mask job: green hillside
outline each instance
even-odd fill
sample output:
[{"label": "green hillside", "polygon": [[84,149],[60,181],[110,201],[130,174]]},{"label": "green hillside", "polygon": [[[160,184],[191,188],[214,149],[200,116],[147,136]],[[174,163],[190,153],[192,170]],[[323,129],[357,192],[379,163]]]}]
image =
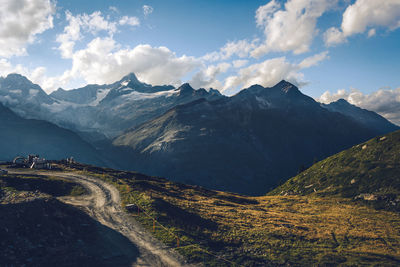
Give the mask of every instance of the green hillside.
[{"label": "green hillside", "polygon": [[374,138],[368,141],[341,152],[317,163],[308,169],[304,171],[269,193],[269,195],[302,195],[331,196],[338,196],[358,200],[362,200],[371,204],[376,208],[381,208],[400,211],[400,130],[392,133]]}]

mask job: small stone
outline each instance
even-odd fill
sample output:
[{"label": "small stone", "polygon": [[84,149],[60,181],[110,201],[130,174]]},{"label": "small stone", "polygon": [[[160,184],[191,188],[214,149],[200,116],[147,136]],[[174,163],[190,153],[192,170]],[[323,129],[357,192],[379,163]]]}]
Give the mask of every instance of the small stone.
[{"label": "small stone", "polygon": [[365,150],[367,147],[367,145],[363,145],[365,146],[362,146],[362,150]]},{"label": "small stone", "polygon": [[376,196],[373,194],[364,194],[363,198],[365,199],[363,200],[372,201],[377,200],[377,196]]}]

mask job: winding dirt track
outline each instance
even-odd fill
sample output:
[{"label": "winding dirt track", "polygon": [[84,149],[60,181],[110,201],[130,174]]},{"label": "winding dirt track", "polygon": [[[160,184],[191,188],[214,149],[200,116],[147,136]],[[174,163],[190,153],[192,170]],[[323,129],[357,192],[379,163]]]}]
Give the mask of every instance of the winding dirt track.
[{"label": "winding dirt track", "polygon": [[[139,250],[140,254],[136,261],[131,266],[191,266],[184,262],[181,256],[171,249],[162,244],[154,238],[137,222],[123,211],[120,201],[120,196],[118,190],[113,186],[97,178],[73,173],[47,172],[35,172],[36,174],[50,176],[54,176],[69,180],[80,184],[88,190],[89,194],[77,197],[63,197],[58,199],[66,203],[80,208],[96,220],[102,224],[117,231],[129,239]],[[29,171],[23,172],[19,171],[13,173],[26,174],[33,173]]]}]

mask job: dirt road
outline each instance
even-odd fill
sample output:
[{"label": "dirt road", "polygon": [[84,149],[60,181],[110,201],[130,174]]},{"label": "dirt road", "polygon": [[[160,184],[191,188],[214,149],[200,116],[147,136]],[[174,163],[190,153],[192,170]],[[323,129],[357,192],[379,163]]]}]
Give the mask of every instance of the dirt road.
[{"label": "dirt road", "polygon": [[[130,216],[125,213],[121,206],[119,192],[115,187],[97,178],[73,173],[49,172],[34,172],[40,175],[49,175],[58,177],[79,183],[88,190],[89,194],[77,197],[63,197],[58,199],[66,203],[80,208],[96,220],[102,224],[117,231],[129,239],[139,250],[140,254],[136,261],[131,266],[190,266],[184,262],[181,256],[171,249],[162,244],[154,238],[138,223]],[[13,173],[33,173],[30,171],[23,172],[19,171]],[[123,250],[125,249],[122,244],[118,249]],[[129,251],[124,251],[124,253],[129,253]]]}]

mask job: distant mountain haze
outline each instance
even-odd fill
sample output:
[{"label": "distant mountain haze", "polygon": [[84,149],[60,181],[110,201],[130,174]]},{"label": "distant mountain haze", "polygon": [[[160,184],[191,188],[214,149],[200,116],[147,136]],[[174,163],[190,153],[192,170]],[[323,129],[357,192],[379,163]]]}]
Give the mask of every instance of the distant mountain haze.
[{"label": "distant mountain haze", "polygon": [[7,108],[0,104],[0,158],[3,160],[11,160],[17,156],[26,156],[30,154],[37,154],[48,159],[61,159],[73,156],[76,160],[90,164],[103,165],[108,165],[108,163],[100,157],[98,152],[88,143],[82,140],[79,135],[69,130],[61,128],[53,124],[43,120],[27,119],[22,118]]},{"label": "distant mountain haze", "polygon": [[[0,79],[0,102],[17,114],[21,125],[34,123],[22,118],[32,118],[49,121],[51,126],[39,126],[38,130],[42,129],[40,136],[47,140],[50,127],[60,139],[66,138],[85,143],[85,160],[93,158],[93,162],[104,161],[101,165],[139,171],[151,175],[164,176],[176,181],[201,185],[211,188],[249,194],[263,194],[314,162],[357,144],[377,135],[397,130],[396,126],[374,112],[361,109],[342,100],[326,105],[317,102],[312,98],[302,94],[298,88],[289,82],[283,81],[270,88],[254,85],[231,97],[222,96],[217,90],[193,89],[188,83],[176,88],[170,85],[154,86],[140,82],[132,72],[115,83],[106,85],[90,85],[72,90],[59,89],[48,95],[39,87],[20,75],[12,74]],[[18,140],[10,139],[7,145],[17,147],[21,152],[27,144],[16,146]],[[49,156],[59,157],[58,152],[50,153],[50,144],[56,147],[56,143],[49,143]],[[21,128],[26,126],[15,127],[14,132],[20,134]],[[11,126],[2,126],[10,128],[9,135],[13,132]]]},{"label": "distant mountain haze", "polygon": [[340,99],[336,101],[329,104],[321,104],[321,106],[333,112],[338,112],[345,115],[350,117],[363,124],[369,127],[373,127],[375,129],[381,134],[387,133],[396,130],[398,127],[384,118],[380,115],[374,112],[364,109],[363,109],[351,104],[344,99]]}]

